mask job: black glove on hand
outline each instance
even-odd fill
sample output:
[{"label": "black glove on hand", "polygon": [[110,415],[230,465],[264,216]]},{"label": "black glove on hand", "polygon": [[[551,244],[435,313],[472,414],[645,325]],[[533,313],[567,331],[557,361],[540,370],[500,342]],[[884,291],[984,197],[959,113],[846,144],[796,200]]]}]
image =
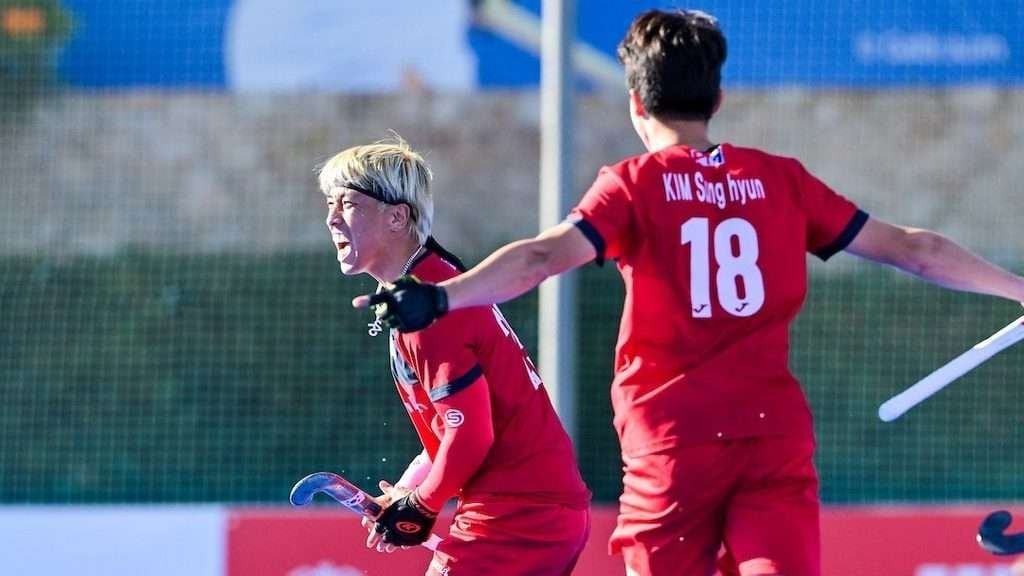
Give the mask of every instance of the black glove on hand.
[{"label": "black glove on hand", "polygon": [[448,299],[444,289],[432,284],[425,284],[406,274],[389,287],[370,297],[370,305],[376,306],[378,318],[390,328],[395,328],[402,332],[414,332],[427,327],[435,320],[448,312]]},{"label": "black glove on hand", "polygon": [[421,544],[427,540],[436,521],[437,514],[431,511],[421,504],[415,496],[415,492],[412,492],[395,501],[383,511],[376,521],[375,530],[382,535],[384,543],[402,546],[415,546]]}]

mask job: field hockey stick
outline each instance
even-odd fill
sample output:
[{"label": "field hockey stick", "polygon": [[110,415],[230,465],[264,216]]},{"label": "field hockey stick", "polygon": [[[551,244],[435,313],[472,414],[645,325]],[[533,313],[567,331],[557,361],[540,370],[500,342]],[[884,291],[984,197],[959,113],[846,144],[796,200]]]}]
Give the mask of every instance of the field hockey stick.
[{"label": "field hockey stick", "polygon": [[885,422],[891,422],[939,391],[955,380],[1006,348],[1024,339],[1024,316],[1021,316],[994,334],[944,365],[910,387],[886,401],[878,408],[878,417]]},{"label": "field hockey stick", "polygon": [[[295,484],[291,491],[289,498],[292,505],[298,507],[308,505],[317,493],[322,493],[327,495],[355,514],[374,520],[382,513],[382,508],[370,495],[336,473],[328,472],[317,472],[304,477]],[[420,545],[434,552],[443,539],[435,534],[431,534],[429,538]]]},{"label": "field hockey stick", "polygon": [[1012,515],[1007,511],[1001,510],[990,513],[982,522],[978,530],[977,539],[980,546],[995,555],[1012,555],[1024,552],[1024,533],[1006,534],[1005,531],[1012,522]]}]

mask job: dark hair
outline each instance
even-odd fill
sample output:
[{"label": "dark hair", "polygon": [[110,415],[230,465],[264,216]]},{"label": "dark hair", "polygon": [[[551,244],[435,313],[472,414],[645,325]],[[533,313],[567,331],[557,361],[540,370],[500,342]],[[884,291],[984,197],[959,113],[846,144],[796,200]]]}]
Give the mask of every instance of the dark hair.
[{"label": "dark hair", "polygon": [[678,120],[709,120],[720,94],[721,68],[727,57],[726,40],[714,17],[699,11],[670,11],[650,10],[636,17],[618,47],[618,56],[625,68],[627,87],[638,94],[647,112],[661,119]]}]

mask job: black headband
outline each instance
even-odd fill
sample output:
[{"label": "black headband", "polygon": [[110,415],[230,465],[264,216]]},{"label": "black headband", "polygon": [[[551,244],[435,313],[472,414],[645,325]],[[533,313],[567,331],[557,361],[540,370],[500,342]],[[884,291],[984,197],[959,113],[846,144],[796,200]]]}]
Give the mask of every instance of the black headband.
[{"label": "black headband", "polygon": [[371,190],[350,182],[344,182],[340,184],[341,187],[353,190],[372,198],[380,202],[390,205],[405,205],[409,207],[413,221],[418,221],[418,211],[414,205],[404,200],[393,200],[388,198],[381,192],[375,190]]},{"label": "black headband", "polygon": [[344,182],[339,186],[349,189],[354,190],[381,202],[391,205],[405,204],[407,202],[401,201],[394,201],[389,199],[381,192],[375,190],[371,190],[350,182]]}]

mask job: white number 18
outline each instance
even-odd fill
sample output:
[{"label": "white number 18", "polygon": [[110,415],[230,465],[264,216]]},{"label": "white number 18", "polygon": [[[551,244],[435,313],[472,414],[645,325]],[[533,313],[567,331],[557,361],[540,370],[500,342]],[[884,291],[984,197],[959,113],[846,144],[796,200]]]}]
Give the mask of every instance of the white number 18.
[{"label": "white number 18", "polygon": [[[690,218],[681,227],[681,244],[691,244],[690,275],[691,311],[694,318],[708,318],[712,316],[710,285],[711,271],[709,241],[712,241],[714,255],[717,266],[716,285],[719,304],[728,313],[735,316],[745,317],[753,315],[763,306],[765,298],[763,276],[757,265],[759,248],[756,230],[749,222],[741,218],[731,218],[723,221],[715,228],[713,239],[709,233],[709,222],[707,218]],[[743,297],[740,296],[737,279],[742,280]],[[735,254],[732,245],[735,237],[738,248]]]}]

